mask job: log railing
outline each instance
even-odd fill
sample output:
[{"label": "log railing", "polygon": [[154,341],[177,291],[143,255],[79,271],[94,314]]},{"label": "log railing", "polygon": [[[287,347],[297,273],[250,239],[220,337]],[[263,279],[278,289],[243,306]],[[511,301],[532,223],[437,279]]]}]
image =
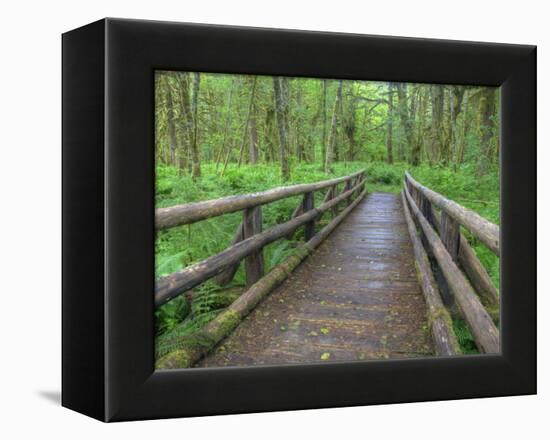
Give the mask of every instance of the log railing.
[{"label": "log railing", "polygon": [[[364,171],[360,171],[348,176],[316,183],[278,188],[259,193],[232,197],[157,210],[156,217],[157,229],[164,229],[236,211],[243,210],[243,220],[237,229],[234,240],[228,248],[216,255],[158,280],[155,291],[155,307],[161,305],[212,277],[219,283],[227,283],[232,279],[241,260],[245,259],[245,269],[247,289],[231,304],[195,334],[180,340],[180,347],[157,360],[156,367],[160,369],[187,368],[192,366],[233,330],[275,286],[282,282],[338,225],[353,210],[366,194]],[[264,275],[262,250],[264,246],[276,240],[290,236],[300,225],[305,227],[305,242],[294,249],[293,253]],[[304,195],[302,200],[288,221],[262,232],[261,205],[296,195]],[[315,222],[329,209],[333,214],[331,221],[315,234]],[[314,207],[314,191],[328,188],[321,206]],[[348,206],[338,213],[338,205],[345,201]],[[338,194],[337,185],[345,183],[342,193]]]},{"label": "log railing", "polygon": [[[257,193],[226,197],[219,199],[176,206],[156,210],[156,229],[162,230],[238,211],[243,211],[243,219],[238,227],[233,241],[229,247],[217,254],[162,278],[157,281],[155,289],[155,306],[158,307],[211,278],[215,278],[217,283],[223,285],[231,281],[241,261],[245,259],[246,286],[250,287],[264,276],[264,268],[262,251],[265,246],[281,238],[288,237],[300,226],[304,226],[305,241],[309,243],[315,236],[315,222],[329,209],[333,214],[333,222],[339,217],[337,213],[338,205],[345,200],[349,206],[354,199],[365,196],[365,186],[364,169],[347,176],[309,184],[303,184],[277,188]],[[303,194],[303,199],[292,215],[289,221],[274,226],[262,232],[262,219],[261,206],[278,200]],[[314,207],[314,192],[328,188],[323,202],[319,207]],[[337,186],[342,183],[346,184],[341,193],[337,195]]]},{"label": "log railing", "polygon": [[[415,254],[420,283],[428,306],[432,334],[438,354],[450,355],[459,353],[458,345],[452,329],[452,323],[448,309],[456,305],[469,327],[479,350],[484,353],[498,353],[500,349],[500,340],[499,331],[493,320],[498,319],[499,303],[499,296],[488,274],[465,237],[461,232],[461,225],[498,256],[499,252],[499,227],[491,223],[477,214],[415,181],[410,174],[406,173],[402,194],[404,210]],[[445,281],[445,286],[437,285],[428,256],[432,256]],[[445,306],[440,293],[443,288],[449,290],[452,301]]]}]

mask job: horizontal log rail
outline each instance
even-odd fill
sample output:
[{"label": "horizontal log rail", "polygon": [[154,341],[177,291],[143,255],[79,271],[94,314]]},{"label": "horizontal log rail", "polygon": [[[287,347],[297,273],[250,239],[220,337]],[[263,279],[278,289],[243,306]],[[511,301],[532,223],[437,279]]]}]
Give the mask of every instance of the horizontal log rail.
[{"label": "horizontal log rail", "polygon": [[477,238],[481,241],[494,253],[498,256],[500,252],[500,228],[482,217],[478,214],[466,208],[417,182],[407,171],[405,174],[405,180],[409,185],[409,190],[412,188],[419,192],[430,202],[472,233]]},{"label": "horizontal log rail", "polygon": [[439,289],[430,266],[428,256],[423,246],[410,212],[404,192],[401,193],[405,217],[413,246],[420,285],[425,298],[428,309],[428,316],[435,348],[438,355],[455,355],[460,353],[460,349],[453,330],[451,317],[444,305],[440,295]]},{"label": "horizontal log rail", "polygon": [[[406,172],[402,193],[404,209],[415,253],[417,270],[422,289],[426,299],[436,349],[443,354],[452,354],[456,346],[449,334],[450,320],[448,312],[443,305],[431,268],[427,261],[428,249],[444,277],[452,296],[469,327],[479,350],[485,353],[498,353],[500,349],[500,334],[492,318],[498,318],[498,311],[485,309],[498,304],[498,300],[495,296],[496,290],[492,285],[489,277],[465,238],[460,231],[460,224],[466,227],[478,238],[484,232],[493,230],[489,225],[495,226],[476,214],[421,185]],[[498,256],[498,241],[494,241],[495,235],[485,234],[487,239],[484,243],[496,243]],[[442,210],[440,216],[435,212],[431,203]],[[419,232],[424,240],[418,237]]]},{"label": "horizontal log rail", "polygon": [[[350,201],[354,196],[363,197],[365,190],[358,196],[358,192],[364,189],[365,184],[364,171],[360,171],[349,176],[308,185],[298,185],[294,187],[280,188],[285,189],[300,187],[298,194],[304,194],[304,199],[301,203],[302,209],[288,221],[261,232],[261,213],[259,205],[266,203],[266,198],[254,199],[254,204],[248,205],[244,209],[243,223],[238,228],[236,236],[231,245],[223,251],[204,260],[194,264],[162,278],[157,281],[155,291],[155,306],[158,307],[209,279],[224,274],[224,284],[233,277],[240,262],[245,259],[245,268],[248,287],[263,277],[263,258],[261,254],[263,247],[279,239],[287,236],[304,224],[306,241],[315,239],[314,224],[327,210],[334,210],[346,199]],[[340,182],[350,182],[349,188],[337,196],[329,198],[317,207],[313,207],[313,196],[312,187],[319,189],[328,188],[334,195],[334,189]],[[276,192],[280,189],[276,189],[254,195],[269,193],[269,197],[277,193],[277,199],[296,195],[294,188],[286,197]],[[233,212],[233,208],[225,206],[226,212]],[[217,199],[223,201],[228,199]]]},{"label": "horizontal log rail", "polygon": [[307,184],[301,184],[271,189],[266,191],[249,194],[231,196],[218,199],[173,206],[166,208],[160,208],[156,210],[155,219],[156,230],[161,230],[193,223],[210,218],[255,207],[286,198],[320,190],[326,188],[335,186],[343,182],[348,182],[355,178],[364,174],[364,170],[360,170],[350,175],[319,182]]}]

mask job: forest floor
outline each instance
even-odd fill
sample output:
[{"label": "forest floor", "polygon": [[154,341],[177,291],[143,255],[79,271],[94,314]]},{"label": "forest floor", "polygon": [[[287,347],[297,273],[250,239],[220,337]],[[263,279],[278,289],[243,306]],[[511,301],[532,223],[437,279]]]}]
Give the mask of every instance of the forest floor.
[{"label": "forest floor", "polygon": [[[328,175],[321,171],[319,164],[293,164],[291,180],[285,184],[308,183],[349,174],[365,167],[369,193],[378,191],[397,194],[401,190],[404,172],[408,170],[420,183],[473,210],[496,224],[500,223],[499,177],[496,171],[479,178],[475,174],[474,166],[464,165],[454,170],[448,167],[424,165],[413,167],[405,163],[388,164],[383,162],[341,162],[335,164],[333,173]],[[186,174],[181,174],[174,167],[156,166],[156,208],[264,190],[282,185],[278,165],[230,166],[222,177],[214,164],[205,164],[202,168],[202,177],[195,182]],[[235,213],[158,233],[156,243],[156,278],[166,275],[221,251],[230,244],[237,226],[241,220],[241,213]],[[228,297],[222,290],[236,289],[244,284],[244,273],[241,267],[231,284],[225,289],[208,282],[198,289],[194,297],[191,312],[185,299],[177,298],[156,311],[157,333],[157,356],[170,348],[163,346],[163,334],[176,332],[183,335],[192,333],[212,319],[227,305]],[[300,201],[300,197],[292,197],[263,206],[263,224],[264,229],[287,220]],[[280,240],[266,247],[264,251],[266,270],[283,261],[303,238],[302,228],[293,235],[293,240]],[[499,284],[499,260],[465,231],[481,261],[487,269],[498,290]],[[461,347],[465,353],[476,352],[474,341],[463,321],[457,320],[453,324]],[[315,198],[316,205],[321,202],[324,194],[318,193]],[[322,228],[328,219],[326,215],[317,227]]]}]

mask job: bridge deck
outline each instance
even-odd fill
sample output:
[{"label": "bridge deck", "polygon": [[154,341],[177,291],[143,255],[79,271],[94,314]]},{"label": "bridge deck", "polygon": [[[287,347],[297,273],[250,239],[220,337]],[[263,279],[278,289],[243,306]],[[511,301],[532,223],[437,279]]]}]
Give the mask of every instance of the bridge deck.
[{"label": "bridge deck", "polygon": [[375,193],[367,196],[320,247],[280,286],[247,317],[230,336],[196,366],[203,367],[301,363],[423,356],[434,354],[426,317],[426,306],[415,274],[414,257],[400,199],[396,194]]}]

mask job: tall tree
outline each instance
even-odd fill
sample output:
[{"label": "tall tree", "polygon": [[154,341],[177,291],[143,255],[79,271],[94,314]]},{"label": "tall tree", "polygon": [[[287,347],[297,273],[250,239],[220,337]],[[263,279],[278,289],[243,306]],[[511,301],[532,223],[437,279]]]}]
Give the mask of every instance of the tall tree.
[{"label": "tall tree", "polygon": [[249,162],[252,164],[256,164],[259,159],[259,142],[256,117],[257,113],[257,105],[253,101],[250,117],[250,134],[249,157]]},{"label": "tall tree", "polygon": [[496,94],[496,89],[492,87],[486,87],[482,89],[479,100],[479,141],[480,151],[477,169],[477,175],[480,176],[487,172],[491,156],[492,139],[495,132],[495,123],[494,118],[495,114]]},{"label": "tall tree", "polygon": [[414,142],[411,156],[417,159],[417,165],[422,161],[422,152],[425,151],[425,140],[427,137],[427,130],[426,115],[430,98],[428,88],[425,86],[418,86],[417,95],[417,101],[418,103],[416,113],[416,119],[414,137]]},{"label": "tall tree", "polygon": [[168,76],[166,76],[165,79],[166,94],[167,110],[167,122],[169,139],[170,157],[170,161],[172,165],[176,165],[176,153],[178,146],[176,134],[175,118],[174,105],[172,93],[172,88]]},{"label": "tall tree", "polygon": [[194,73],[193,80],[193,92],[192,103],[191,108],[193,116],[193,133],[191,149],[192,169],[192,178],[196,179],[201,176],[201,171],[199,150],[198,145],[198,127],[199,123],[198,118],[198,101],[200,85],[200,73]]},{"label": "tall tree", "polygon": [[328,82],[325,78],[322,82],[322,148],[322,160],[323,168],[326,161],[326,154],[327,132],[327,126],[326,122],[327,118],[327,98]]},{"label": "tall tree", "polygon": [[232,118],[231,106],[234,88],[235,86],[235,82],[234,79],[231,83],[231,87],[229,91],[229,96],[225,114],[225,124],[222,143],[219,150],[218,155],[216,159],[216,173],[220,162],[223,158],[227,142],[228,133]]},{"label": "tall tree", "polygon": [[388,84],[388,108],[386,124],[387,126],[386,142],[387,156],[387,161],[389,164],[393,164],[393,115],[394,111],[393,106],[393,85],[390,81]]},{"label": "tall tree", "polygon": [[[348,147],[347,154],[344,152],[346,159],[351,161],[355,160],[357,154],[356,135],[356,120],[357,100],[353,96],[353,89],[349,88],[349,93],[344,94],[351,97],[346,102],[346,111],[342,113],[343,130],[348,142]],[[341,108],[343,105],[344,97],[342,100]]]},{"label": "tall tree", "polygon": [[[278,136],[276,126],[276,112],[275,105],[273,104],[267,108],[266,113],[264,125],[264,142],[266,154],[266,160],[272,162],[277,161],[277,156],[275,151],[276,140]],[[274,102],[274,98],[272,97],[271,101]]]},{"label": "tall tree", "polygon": [[181,130],[183,141],[179,156],[180,168],[183,169],[187,168],[190,175],[192,171],[191,150],[193,141],[193,131],[194,127],[193,120],[193,116],[191,108],[190,87],[190,74],[186,72],[178,72],[176,76],[179,92],[180,112],[179,125]]},{"label": "tall tree", "polygon": [[465,91],[465,87],[456,85],[451,87],[451,94],[449,102],[449,116],[450,120],[449,135],[449,160],[456,164],[457,152],[459,148],[458,141],[458,129],[457,124],[458,118],[462,110],[463,100]]},{"label": "tall tree", "polygon": [[333,112],[331,122],[330,130],[328,136],[326,148],[326,156],[325,165],[324,169],[326,173],[331,173],[334,158],[335,142],[337,134],[337,122],[340,105],[342,98],[342,80],[339,80],[338,83],[336,95],[334,103]]},{"label": "tall tree", "polygon": [[290,178],[290,169],[288,159],[288,147],[287,128],[285,118],[287,111],[288,102],[286,101],[287,95],[285,92],[284,78],[278,77],[273,77],[274,94],[275,104],[275,111],[278,129],[280,162],[281,166],[281,176],[283,181],[288,181]]},{"label": "tall tree", "polygon": [[[409,111],[409,108],[407,92],[407,85],[404,83],[396,83],[396,87],[398,94],[398,110],[401,124],[404,130],[406,139],[406,144],[408,148],[410,163],[415,166],[419,164],[420,158],[418,152],[414,147],[414,140],[413,125]],[[399,152],[399,160],[405,160],[405,155],[402,147]]]},{"label": "tall tree", "polygon": [[431,147],[430,162],[437,162],[441,159],[444,152],[443,121],[444,102],[443,87],[439,85],[432,85],[430,89],[431,93],[432,116],[431,123]]},{"label": "tall tree", "polygon": [[251,80],[251,91],[250,91],[248,107],[246,117],[243,133],[240,151],[239,154],[238,166],[240,167],[243,158],[244,148],[246,143],[248,139],[248,132],[254,99],[257,81],[258,76],[254,76]]}]

